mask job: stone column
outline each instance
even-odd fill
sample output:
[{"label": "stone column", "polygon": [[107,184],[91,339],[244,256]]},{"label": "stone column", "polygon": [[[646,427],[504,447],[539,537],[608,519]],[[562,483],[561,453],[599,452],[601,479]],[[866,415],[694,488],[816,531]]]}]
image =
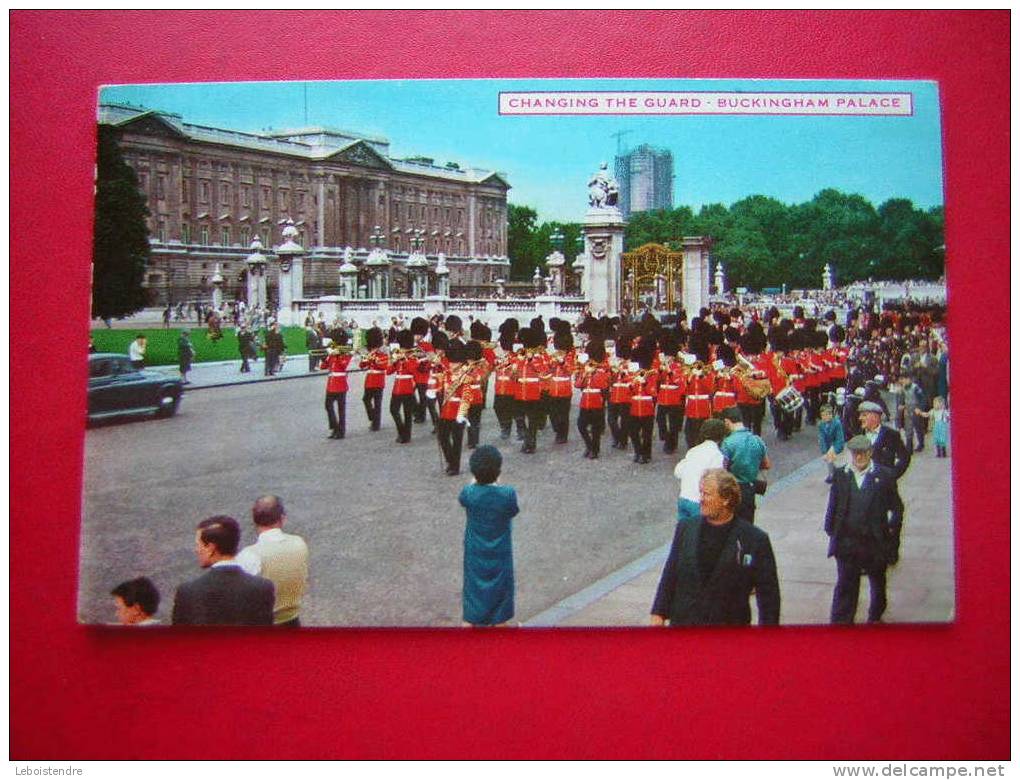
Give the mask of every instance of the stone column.
[{"label": "stone column", "polygon": [[476,209],[477,207],[475,194],[471,193],[468,197],[468,257],[475,257],[476,217]]},{"label": "stone column", "polygon": [[699,309],[708,305],[709,295],[709,267],[708,250],[711,242],[702,237],[684,237],[682,241],[683,249],[683,290],[682,303],[683,307],[691,318],[697,315]]},{"label": "stone column", "polygon": [[325,246],[325,205],[326,197],[325,182],[326,178],[324,174],[320,174],[317,178],[318,188],[317,221],[317,242],[318,246]]},{"label": "stone column", "polygon": [[608,317],[619,315],[621,300],[621,261],[626,223],[618,209],[606,209],[592,208],[587,214],[582,228],[585,241],[584,263],[585,271],[584,276],[587,294],[593,314],[598,317],[598,311],[605,311]]},{"label": "stone column", "polygon": [[288,219],[282,233],[285,242],[279,246],[276,251],[280,261],[279,290],[279,305],[278,318],[282,326],[299,324],[299,318],[293,310],[293,301],[303,298],[303,256],[305,251],[295,240],[298,234],[292,220]]}]

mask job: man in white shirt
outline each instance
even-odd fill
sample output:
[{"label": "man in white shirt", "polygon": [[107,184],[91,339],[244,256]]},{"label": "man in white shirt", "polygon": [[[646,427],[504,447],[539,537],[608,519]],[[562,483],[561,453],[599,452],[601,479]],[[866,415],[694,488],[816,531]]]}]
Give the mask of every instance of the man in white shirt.
[{"label": "man in white shirt", "polygon": [[146,338],[143,334],[139,333],[129,346],[128,355],[134,369],[141,369],[144,364],[144,359],[147,343]]},{"label": "man in white shirt", "polygon": [[677,521],[698,517],[700,513],[700,478],[708,469],[723,468],[724,458],[719,446],[728,433],[725,423],[717,419],[708,419],[702,425],[699,432],[702,442],[689,450],[686,455],[675,467],[674,474],[681,484],[677,508]]},{"label": "man in white shirt", "polygon": [[257,542],[242,549],[235,560],[247,573],[262,576],[272,581],[275,587],[275,601],[273,611],[273,624],[279,626],[300,627],[299,613],[302,600],[307,588],[309,554],[307,545],[300,536],[284,533],[282,528],[287,518],[282,500],[278,496],[266,495],[257,499],[252,510],[252,517],[258,533]]}]

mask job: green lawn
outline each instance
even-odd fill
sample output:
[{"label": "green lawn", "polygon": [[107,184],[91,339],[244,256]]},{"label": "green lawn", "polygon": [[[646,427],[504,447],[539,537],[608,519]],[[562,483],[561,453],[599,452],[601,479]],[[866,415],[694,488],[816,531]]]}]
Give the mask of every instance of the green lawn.
[{"label": "green lawn", "polygon": [[[146,366],[178,364],[177,345],[181,328],[132,330],[99,328],[91,331],[91,337],[96,351],[127,354],[129,346],[138,333],[145,334],[148,343],[145,358]],[[222,328],[222,339],[213,342],[207,338],[207,328],[189,327],[189,332],[196,351],[195,362],[241,360],[234,328]],[[283,327],[282,331],[288,355],[305,354],[305,330],[300,327]],[[265,331],[259,331],[256,340],[257,345],[262,343]]]}]

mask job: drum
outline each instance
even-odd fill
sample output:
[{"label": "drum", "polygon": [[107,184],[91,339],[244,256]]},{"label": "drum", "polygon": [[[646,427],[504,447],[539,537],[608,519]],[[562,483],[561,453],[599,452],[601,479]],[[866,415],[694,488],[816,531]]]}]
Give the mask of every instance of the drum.
[{"label": "drum", "polygon": [[803,406],[804,400],[801,394],[792,386],[788,386],[775,395],[776,402],[782,410],[788,413],[794,413]]}]

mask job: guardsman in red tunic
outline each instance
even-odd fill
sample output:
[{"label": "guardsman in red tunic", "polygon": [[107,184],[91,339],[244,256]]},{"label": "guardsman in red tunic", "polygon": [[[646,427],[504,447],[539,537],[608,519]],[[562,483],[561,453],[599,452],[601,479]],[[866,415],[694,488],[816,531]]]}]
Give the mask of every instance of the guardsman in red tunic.
[{"label": "guardsman in red tunic", "polygon": [[644,464],[650,463],[653,430],[654,424],[658,374],[653,368],[655,346],[653,341],[645,338],[634,351],[633,356],[637,361],[639,368],[631,377],[631,398],[629,411],[630,435],[634,450],[634,462]]},{"label": "guardsman in red tunic", "polygon": [[466,362],[466,346],[458,342],[452,342],[447,353],[451,365],[439,375],[442,386],[443,401],[440,413],[438,433],[440,447],[447,465],[446,475],[459,475],[461,454],[465,427],[468,423],[467,416],[472,400],[472,392],[470,386],[473,379],[471,365]]},{"label": "guardsman in red tunic", "polygon": [[439,426],[439,410],[442,404],[442,374],[449,365],[446,355],[446,351],[449,347],[449,340],[446,334],[438,329],[432,333],[432,343],[435,354],[430,360],[430,372],[426,392],[426,402],[430,418],[434,421],[435,426],[432,430],[432,434],[437,434]]},{"label": "guardsman in red tunic", "polygon": [[370,352],[360,362],[360,367],[366,371],[364,387],[363,401],[370,424],[370,430],[377,431],[381,429],[381,420],[382,398],[386,380],[386,372],[388,365],[388,356],[383,349],[383,335],[379,327],[369,329],[366,333],[366,346]]},{"label": "guardsman in red tunic", "polygon": [[471,367],[469,383],[470,392],[469,396],[470,402],[468,413],[468,423],[467,436],[469,449],[475,449],[479,441],[481,417],[483,407],[485,382],[489,373],[489,363],[483,356],[483,348],[481,342],[474,340],[467,342],[465,350],[466,361]]},{"label": "guardsman in red tunic", "polygon": [[[415,373],[415,386],[417,397],[414,416],[414,423],[424,423],[426,418],[426,411],[428,407],[426,394],[431,368],[431,362],[427,359],[421,359]],[[425,338],[429,331],[429,325],[427,320],[421,317],[414,317],[411,322],[410,330],[414,338],[414,346],[424,353],[429,354],[434,353],[434,347],[430,341]],[[435,427],[436,420],[434,416],[432,422]]]},{"label": "guardsman in red tunic", "polygon": [[555,434],[555,442],[559,444],[568,442],[569,424],[569,416],[572,394],[573,374],[576,362],[572,335],[569,330],[569,324],[561,321],[568,325],[566,330],[560,329],[553,336],[553,345],[556,351],[549,359],[550,371],[548,378],[549,397],[548,404],[550,424]]},{"label": "guardsman in red tunic", "polygon": [[346,396],[348,389],[347,369],[352,357],[350,349],[346,347],[348,339],[346,333],[338,329],[323,361],[320,366],[327,372],[325,403],[330,432],[330,439],[341,439],[345,438],[346,408]]},{"label": "guardsman in red tunic", "polygon": [[541,414],[542,376],[547,373],[545,360],[547,353],[540,333],[530,328],[522,328],[518,334],[518,339],[524,347],[524,352],[516,358],[513,368],[513,377],[517,383],[516,392],[517,414],[525,420],[525,437],[521,452],[527,454],[536,452],[537,435]]},{"label": "guardsman in red tunic", "polygon": [[721,360],[716,362],[715,369],[715,389],[712,401],[712,410],[714,415],[726,409],[737,405],[737,381],[729,367],[725,366]]},{"label": "guardsman in red tunic", "polygon": [[704,421],[712,416],[711,400],[715,387],[714,376],[710,368],[699,361],[695,361],[688,369],[686,376],[685,416],[685,438],[688,450],[700,443],[700,428]]},{"label": "guardsman in red tunic", "polygon": [[[509,440],[514,419],[516,384],[512,369],[514,358],[514,342],[517,331],[516,320],[513,327],[508,327],[506,322],[501,326],[499,343],[500,351],[493,369],[495,376],[494,399],[494,410],[500,429],[500,439]],[[523,440],[523,427],[521,427],[520,436]]]},{"label": "guardsman in red tunic", "polygon": [[577,425],[578,430],[586,445],[584,457],[594,459],[599,458],[601,438],[605,428],[604,394],[611,381],[611,374],[606,358],[605,347],[603,341],[590,341],[586,348],[586,361],[575,369],[575,385],[581,392]]},{"label": "guardsman in red tunic", "polygon": [[396,340],[399,345],[399,351],[393,353],[386,374],[395,374],[395,378],[391,391],[390,412],[397,429],[396,444],[409,443],[411,439],[413,416],[416,407],[415,398],[415,376],[420,359],[412,351],[415,342],[409,330],[402,330],[397,333]]},{"label": "guardsman in red tunic", "polygon": [[684,376],[683,363],[676,357],[679,347],[679,338],[674,330],[663,331],[660,337],[660,348],[661,352],[659,373],[657,418],[659,437],[664,443],[663,448],[664,453],[676,453],[679,436],[683,421],[683,402],[686,389],[686,381]]},{"label": "guardsman in red tunic", "polygon": [[612,365],[612,376],[609,391],[607,421],[613,441],[611,446],[616,449],[626,449],[629,436],[629,413],[631,397],[631,342],[632,334],[622,327],[617,334],[615,344],[616,359]]}]

